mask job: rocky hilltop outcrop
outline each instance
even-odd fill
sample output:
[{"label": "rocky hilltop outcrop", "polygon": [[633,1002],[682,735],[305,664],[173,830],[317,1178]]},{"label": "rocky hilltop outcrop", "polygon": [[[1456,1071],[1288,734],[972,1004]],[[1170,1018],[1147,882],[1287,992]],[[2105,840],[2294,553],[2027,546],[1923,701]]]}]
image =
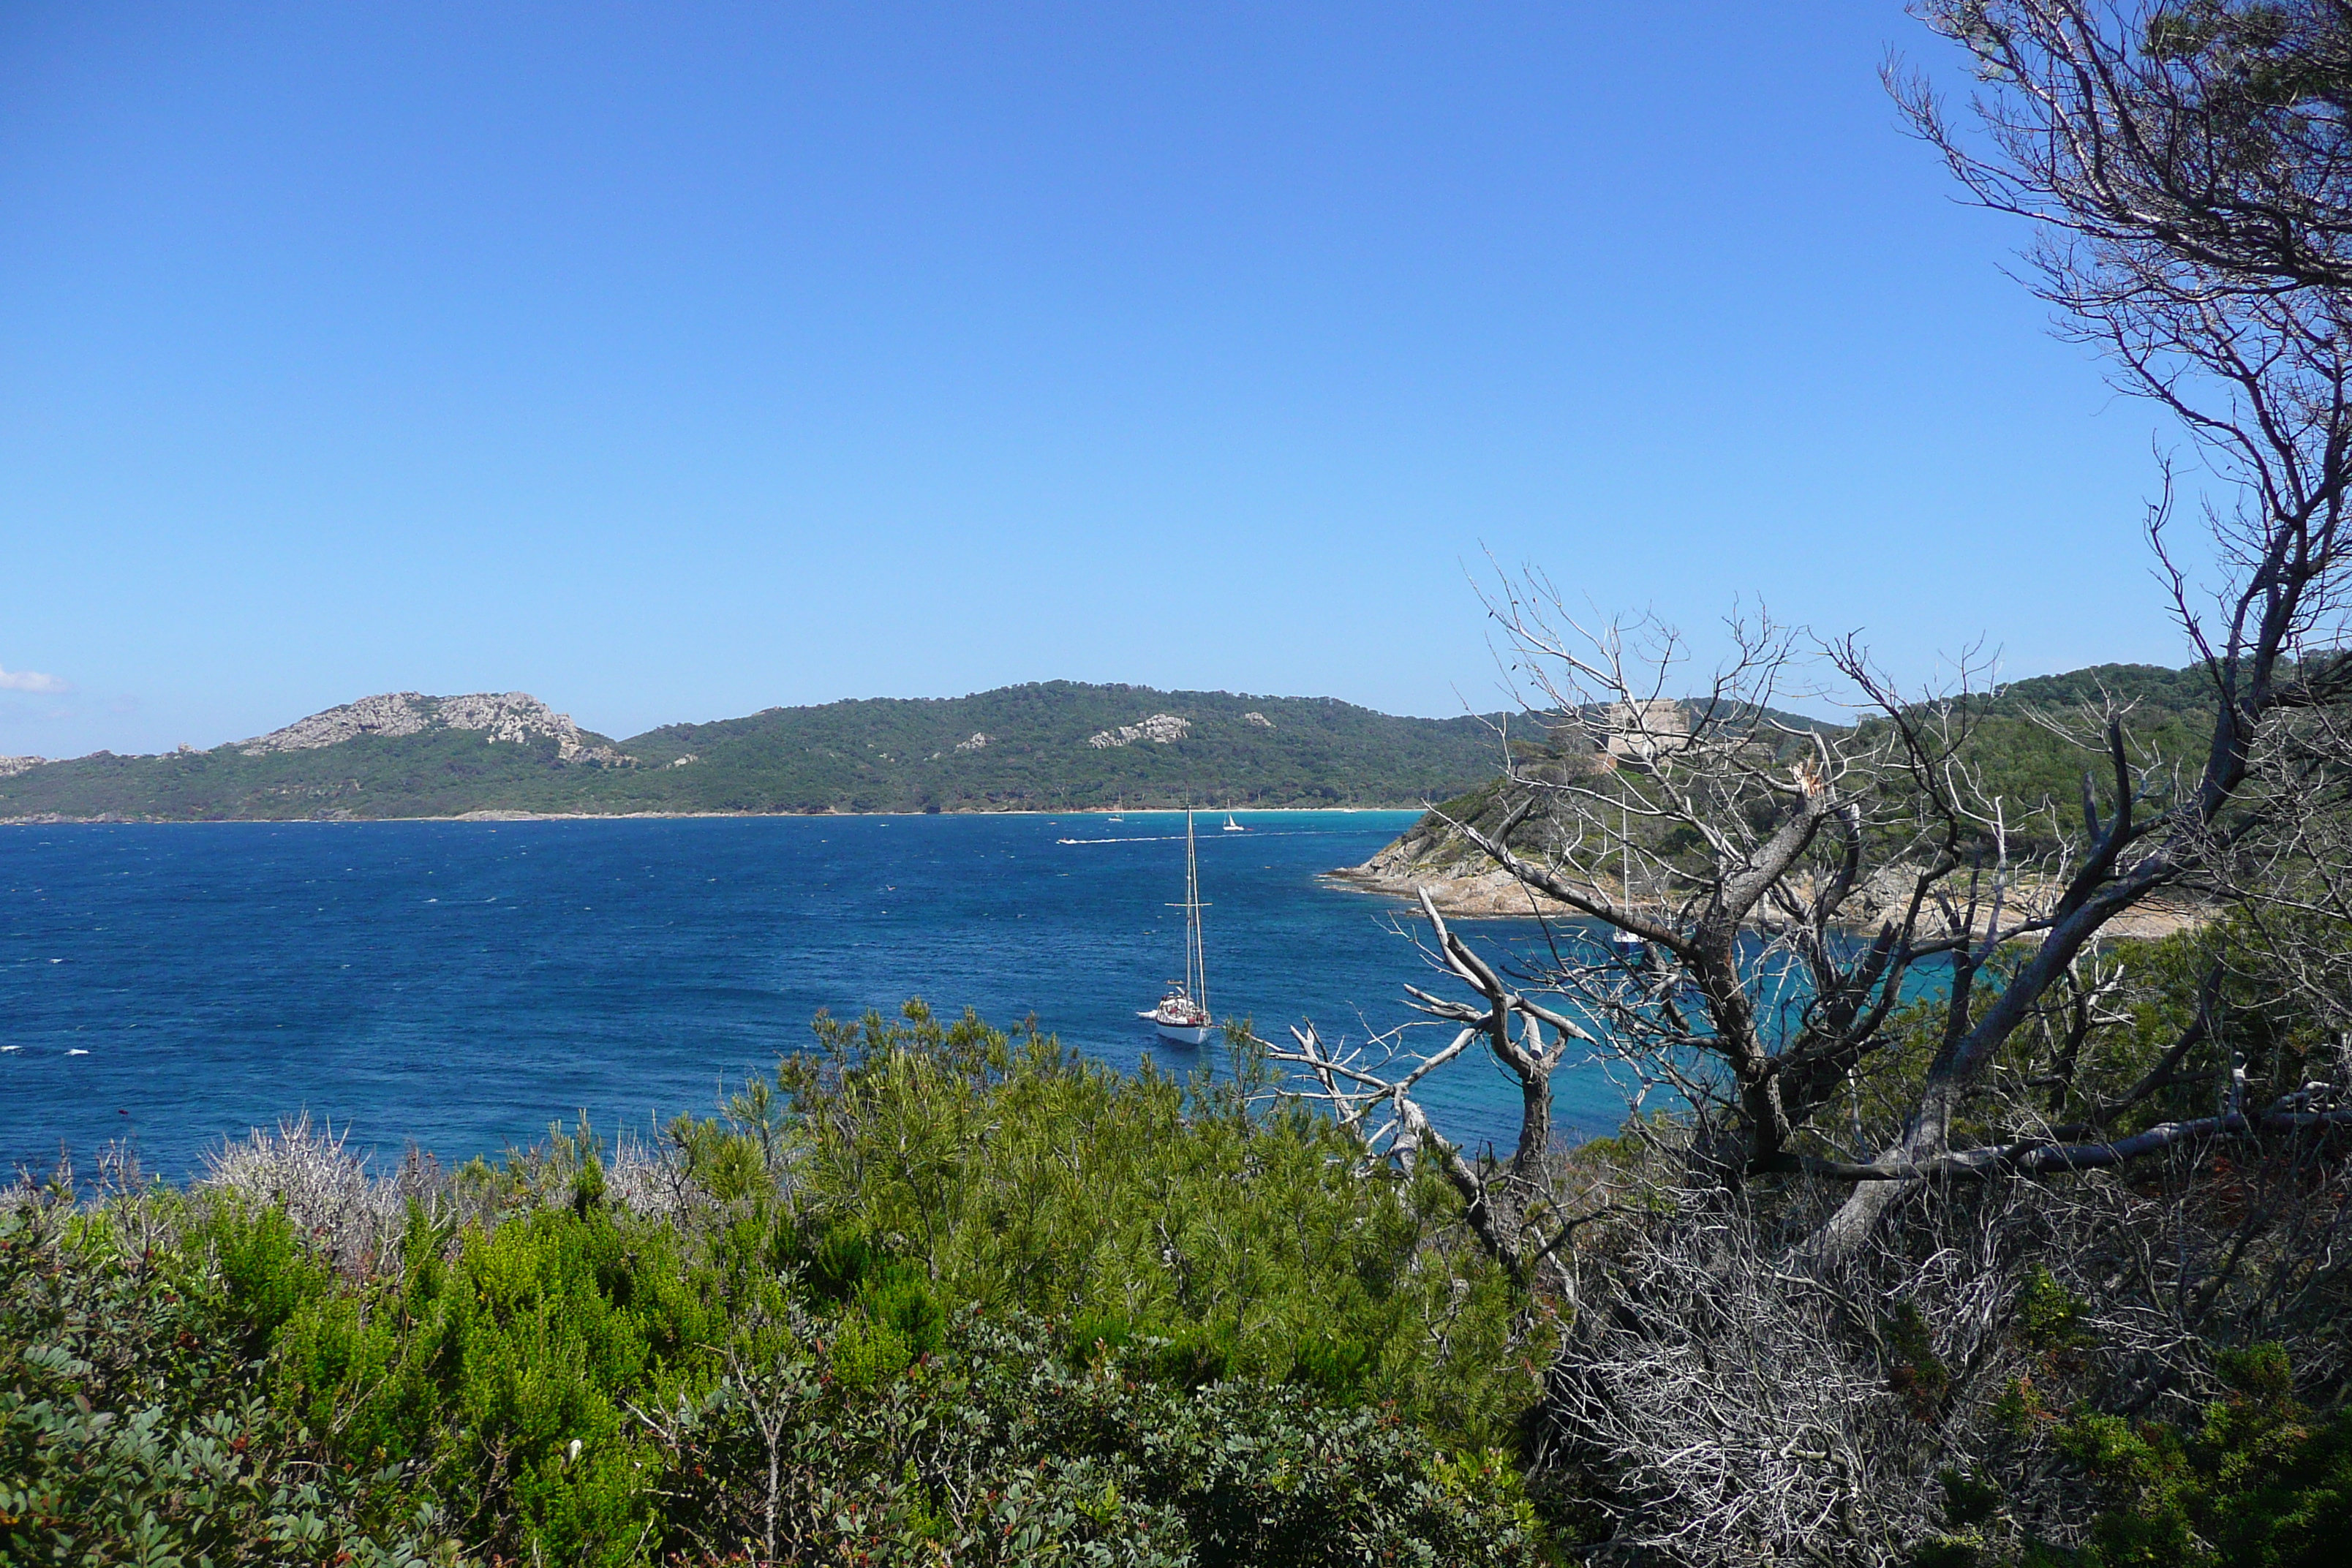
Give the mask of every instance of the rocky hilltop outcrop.
[{"label": "rocky hilltop outcrop", "polygon": [[1186,738],[1192,727],[1191,720],[1166,713],[1154,713],[1135,724],[1121,725],[1098,731],[1087,737],[1086,744],[1097,750],[1123,747],[1140,741],[1160,745],[1174,743]]},{"label": "rocky hilltop outcrop", "polygon": [[555,740],[562,762],[624,765],[635,760],[615,748],[590,739],[567,714],[558,713],[527,692],[479,693],[446,697],[404,692],[374,695],[309,716],[268,734],[235,743],[236,750],[248,757],[330,747],[368,735],[395,738],[417,734],[435,728],[485,731],[488,742],[527,744],[547,739]]},{"label": "rocky hilltop outcrop", "polygon": [[0,779],[16,776],[45,764],[49,760],[42,756],[0,756]]}]

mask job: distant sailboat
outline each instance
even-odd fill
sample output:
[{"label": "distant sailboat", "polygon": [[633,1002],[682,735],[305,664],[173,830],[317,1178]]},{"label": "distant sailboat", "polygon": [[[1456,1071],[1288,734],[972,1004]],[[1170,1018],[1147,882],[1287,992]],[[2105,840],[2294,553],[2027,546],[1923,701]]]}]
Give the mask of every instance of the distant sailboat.
[{"label": "distant sailboat", "polygon": [[1153,1022],[1160,1037],[1184,1044],[1205,1044],[1211,1026],[1205,974],[1205,959],[1202,935],[1201,911],[1205,906],[1200,898],[1192,813],[1188,811],[1186,842],[1186,898],[1181,907],[1186,910],[1185,976],[1182,982],[1171,982],[1167,994],[1154,1008],[1137,1016]]},{"label": "distant sailboat", "polygon": [[1248,830],[1237,822],[1232,814],[1228,813],[1223,826],[1223,831],[1229,832],[1243,832]]}]

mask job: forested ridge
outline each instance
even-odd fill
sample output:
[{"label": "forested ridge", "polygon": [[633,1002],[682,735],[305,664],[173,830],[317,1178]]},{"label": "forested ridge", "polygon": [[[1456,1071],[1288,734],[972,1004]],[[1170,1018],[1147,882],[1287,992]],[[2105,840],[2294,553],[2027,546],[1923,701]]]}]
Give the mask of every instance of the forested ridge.
[{"label": "forested ridge", "polygon": [[744,813],[945,811],[1108,807],[1416,805],[1454,793],[1493,770],[1501,747],[1490,720],[1402,718],[1327,699],[1255,697],[1055,681],[943,700],[873,699],[763,711],[739,719],[667,726],[619,742],[588,731],[525,731],[514,739],[436,723],[402,735],[362,731],[330,743],[254,752],[247,742],[152,756],[98,755],[37,765],[0,779],[0,816],[150,820],[458,816],[472,811]]},{"label": "forested ridge", "polygon": [[[1503,755],[1503,715],[1405,719],[1333,700],[1044,682],[949,700],[861,700],[660,728],[621,741],[579,731],[572,758],[552,732],[490,740],[480,731],[435,726],[402,735],[362,732],[329,744],[250,754],[242,743],[156,755],[93,754],[0,775],[0,816],[191,820],[447,816],[479,811],[604,814],[877,812],[1212,806],[1413,806],[1458,795],[1496,773]],[[2075,794],[2070,748],[2028,713],[2067,714],[2101,690],[2134,704],[2126,723],[2136,742],[2183,753],[2210,727],[2211,690],[2195,671],[2111,664],[2012,683],[1983,698],[1974,755],[2011,784],[2011,797]],[[1157,714],[1184,721],[1173,738],[1120,737]],[[1512,721],[1508,734],[1543,733],[1544,721]],[[1779,714],[1793,729],[1826,722]]]}]

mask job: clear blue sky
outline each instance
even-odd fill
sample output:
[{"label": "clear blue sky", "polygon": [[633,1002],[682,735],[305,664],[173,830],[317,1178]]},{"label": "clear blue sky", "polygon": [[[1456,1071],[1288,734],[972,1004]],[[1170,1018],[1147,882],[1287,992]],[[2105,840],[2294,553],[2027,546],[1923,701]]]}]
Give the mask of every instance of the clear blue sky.
[{"label": "clear blue sky", "polygon": [[1985,635],[2015,676],[2117,658],[2183,663],[2135,535],[2158,427],[2003,274],[2017,227],[1958,205],[1935,159],[1899,133],[1874,72],[1888,46],[1937,58],[1897,1],[1443,5],[110,5],[18,3],[0,10],[0,752],[212,745],[373,690],[529,689],[608,733],[855,695],[944,695],[1054,677],[1337,697],[1433,715],[1496,705],[1486,627],[1465,575],[1489,549],[1605,609],[1648,606],[1702,631],[1742,593],[1826,631],[1860,627],[1904,676]]}]

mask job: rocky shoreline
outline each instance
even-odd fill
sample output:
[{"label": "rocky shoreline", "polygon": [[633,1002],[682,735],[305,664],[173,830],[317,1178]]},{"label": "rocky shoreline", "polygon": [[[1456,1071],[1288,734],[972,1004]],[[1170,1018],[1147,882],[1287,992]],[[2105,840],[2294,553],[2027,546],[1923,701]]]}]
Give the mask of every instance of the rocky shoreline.
[{"label": "rocky shoreline", "polygon": [[1496,867],[1481,873],[1417,875],[1374,868],[1377,858],[1360,866],[1336,868],[1324,874],[1325,879],[1352,891],[1414,902],[1425,887],[1442,915],[1449,919],[1496,919],[1559,916],[1580,918],[1572,909],[1524,885]]},{"label": "rocky shoreline", "polygon": [[[1334,887],[1412,903],[1425,888],[1441,915],[1449,920],[1524,919],[1538,917],[1585,918],[1567,905],[1522,884],[1443,824],[1426,816],[1361,865],[1332,868],[1323,876]],[[2103,934],[2107,939],[2156,940],[2203,923],[2217,912],[2211,907],[2185,900],[2151,900],[2111,920]],[[1909,879],[1890,867],[1857,892],[1851,929],[1868,931],[1894,908],[1897,896],[1908,898]]]}]

